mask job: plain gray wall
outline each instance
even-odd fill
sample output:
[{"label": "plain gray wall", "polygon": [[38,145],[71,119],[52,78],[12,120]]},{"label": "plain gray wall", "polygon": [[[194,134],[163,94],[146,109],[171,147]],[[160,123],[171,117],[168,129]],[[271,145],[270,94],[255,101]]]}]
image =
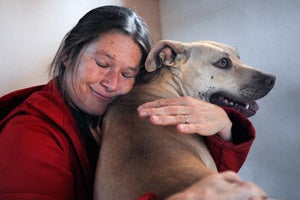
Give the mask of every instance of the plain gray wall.
[{"label": "plain gray wall", "polygon": [[246,162],[239,173],[243,178],[254,182],[263,188],[271,197],[286,200],[293,200],[300,199],[300,191],[299,187],[300,179],[300,130],[300,60],[299,56],[300,42],[300,1],[296,0],[191,0],[185,1],[179,0],[160,0],[160,11],[162,23],[162,39],[170,39],[183,41],[212,40],[232,45],[239,49],[241,60],[250,65],[277,76],[275,88],[265,97],[258,101],[260,109],[256,115],[250,118],[257,131],[257,136]]}]

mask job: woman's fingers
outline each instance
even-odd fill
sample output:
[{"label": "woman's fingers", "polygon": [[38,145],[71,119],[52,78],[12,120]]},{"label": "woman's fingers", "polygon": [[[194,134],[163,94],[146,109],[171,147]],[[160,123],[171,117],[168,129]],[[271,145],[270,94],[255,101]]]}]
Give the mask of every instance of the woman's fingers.
[{"label": "woman's fingers", "polygon": [[154,115],[150,116],[150,120],[153,124],[160,125],[173,125],[182,124],[186,124],[187,116],[188,115],[179,114],[181,115],[170,115],[172,116],[166,115]]},{"label": "woman's fingers", "polygon": [[140,106],[139,108],[143,109],[150,108],[156,108],[164,106],[176,106],[181,105],[183,106],[188,104],[192,104],[194,102],[194,98],[186,96],[184,97],[180,97],[165,99],[159,99],[154,101],[148,102]]},{"label": "woman's fingers", "polygon": [[[178,115],[194,114],[193,113],[193,111],[191,107],[187,106],[163,106],[165,107],[147,108],[138,108],[139,114],[142,117],[148,117],[154,115],[158,115],[172,117],[168,119],[166,119],[166,120],[174,122],[175,119],[178,120]],[[178,122],[186,122],[183,120],[179,121],[175,121]]]},{"label": "woman's fingers", "polygon": [[206,136],[215,134],[220,132],[220,136],[225,140],[230,140],[231,136],[231,123],[227,115],[223,109],[213,104],[195,98],[189,97],[176,97],[178,98],[165,99],[161,99],[143,104],[144,105],[139,106],[138,110],[140,117],[145,118],[149,118],[150,122],[156,125],[160,125],[164,126],[169,125],[176,125],[178,130],[182,133],[197,133]]},{"label": "woman's fingers", "polygon": [[239,176],[238,175],[238,174],[232,171],[227,171],[217,174],[222,177],[223,177],[224,180],[228,182],[240,182],[240,183],[244,182],[242,178]]}]

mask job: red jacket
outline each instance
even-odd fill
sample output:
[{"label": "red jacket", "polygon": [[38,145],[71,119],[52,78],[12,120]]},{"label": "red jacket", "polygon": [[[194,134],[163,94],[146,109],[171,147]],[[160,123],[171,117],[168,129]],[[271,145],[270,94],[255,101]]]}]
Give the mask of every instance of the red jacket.
[{"label": "red jacket", "polygon": [[[38,86],[13,92],[0,98],[0,199],[27,199],[34,200],[41,199],[45,200],[90,199],[92,194],[94,173],[88,158],[85,146],[74,117],[54,84],[51,80],[46,86]],[[207,143],[219,170],[221,171],[229,169],[236,171],[239,169],[245,160],[250,147],[254,139],[255,132],[250,122],[239,114],[232,110],[225,108],[233,123],[234,138],[236,145],[230,142],[224,142],[216,136],[207,137]],[[150,199],[155,199],[154,194],[147,194],[139,199],[143,200]]]}]

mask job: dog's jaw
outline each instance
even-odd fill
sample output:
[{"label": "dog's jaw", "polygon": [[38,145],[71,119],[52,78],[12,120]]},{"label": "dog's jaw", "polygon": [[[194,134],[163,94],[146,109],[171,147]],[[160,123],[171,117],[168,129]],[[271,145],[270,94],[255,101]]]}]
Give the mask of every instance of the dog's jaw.
[{"label": "dog's jaw", "polygon": [[255,100],[253,100],[245,102],[239,102],[231,99],[219,93],[214,93],[216,94],[211,95],[209,99],[209,102],[220,106],[224,106],[233,108],[242,114],[247,117],[251,117],[251,116],[255,115],[259,108],[259,107]]},{"label": "dog's jaw", "polygon": [[251,117],[251,116],[255,115],[259,108],[259,107],[255,100],[248,101],[246,102],[242,102],[234,100],[231,99],[220,93],[212,93],[208,91],[209,92],[200,92],[198,93],[198,97],[202,100],[212,103],[219,106],[229,107],[234,109],[242,114],[247,117]]}]

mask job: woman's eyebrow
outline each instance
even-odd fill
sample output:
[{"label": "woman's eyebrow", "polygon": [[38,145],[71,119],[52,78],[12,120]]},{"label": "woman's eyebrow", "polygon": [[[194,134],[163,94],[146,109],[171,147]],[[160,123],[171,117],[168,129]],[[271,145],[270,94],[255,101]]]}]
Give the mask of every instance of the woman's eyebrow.
[{"label": "woman's eyebrow", "polygon": [[93,54],[96,55],[103,55],[111,59],[114,59],[114,56],[110,55],[108,52],[101,50],[99,51],[97,51]]}]

